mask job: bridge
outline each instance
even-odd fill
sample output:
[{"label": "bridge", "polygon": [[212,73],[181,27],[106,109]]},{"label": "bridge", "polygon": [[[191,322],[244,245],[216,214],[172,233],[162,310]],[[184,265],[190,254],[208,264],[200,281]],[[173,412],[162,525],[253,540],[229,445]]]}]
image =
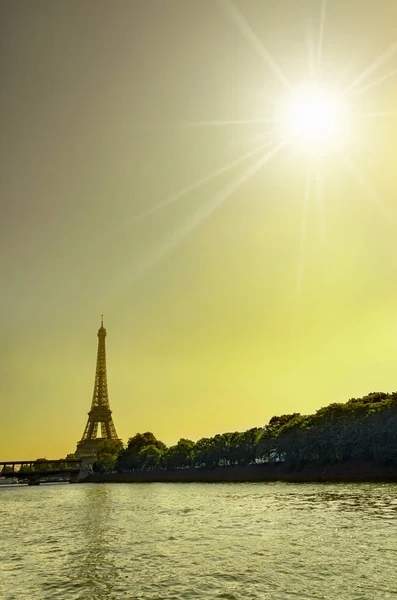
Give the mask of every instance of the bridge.
[{"label": "bridge", "polygon": [[0,478],[16,478],[19,480],[26,481],[31,485],[33,484],[38,485],[42,479],[65,478],[69,476],[69,482],[76,482],[83,479],[85,474],[88,474],[87,470],[83,464],[83,459],[69,459],[43,460],[14,461],[0,461]]}]

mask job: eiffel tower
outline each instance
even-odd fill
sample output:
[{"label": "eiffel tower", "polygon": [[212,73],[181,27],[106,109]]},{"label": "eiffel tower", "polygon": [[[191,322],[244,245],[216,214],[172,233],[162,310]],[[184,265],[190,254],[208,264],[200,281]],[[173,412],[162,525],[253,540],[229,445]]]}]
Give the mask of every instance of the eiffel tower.
[{"label": "eiffel tower", "polygon": [[[98,442],[104,439],[113,440],[117,440],[118,438],[111,414],[108,395],[106,365],[106,353],[105,340],[107,332],[103,325],[103,316],[102,314],[101,326],[98,331],[98,344],[96,370],[94,388],[91,408],[88,414],[88,420],[82,438],[78,443],[75,455],[79,457],[96,457],[96,449]],[[101,437],[97,437],[99,424],[100,428]]]}]

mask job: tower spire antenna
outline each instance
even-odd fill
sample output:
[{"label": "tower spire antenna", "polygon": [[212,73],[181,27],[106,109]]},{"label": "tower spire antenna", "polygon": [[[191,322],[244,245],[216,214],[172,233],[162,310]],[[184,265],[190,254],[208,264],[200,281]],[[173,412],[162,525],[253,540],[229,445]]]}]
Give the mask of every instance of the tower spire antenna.
[{"label": "tower spire antenna", "polygon": [[101,327],[103,327],[103,313],[101,316]]}]

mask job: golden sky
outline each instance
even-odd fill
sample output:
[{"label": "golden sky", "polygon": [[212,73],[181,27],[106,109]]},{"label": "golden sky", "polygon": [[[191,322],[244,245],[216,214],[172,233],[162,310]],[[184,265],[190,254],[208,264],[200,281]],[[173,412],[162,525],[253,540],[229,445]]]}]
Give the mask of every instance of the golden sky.
[{"label": "golden sky", "polygon": [[[397,183],[395,162],[397,125],[397,2],[390,0],[239,0],[163,0],[70,0],[3,0],[0,9],[0,175],[1,187],[0,248],[1,313],[0,380],[0,456],[1,460],[61,456],[73,451],[82,434],[91,402],[100,314],[104,312],[107,335],[109,395],[117,432],[124,441],[139,431],[149,430],[166,443],[263,425],[275,414],[313,411],[326,404],[378,390],[391,391],[397,389]],[[351,118],[341,153],[324,145],[309,156],[305,143],[285,146],[256,171],[253,165],[274,147],[269,120],[285,93],[285,82],[296,88],[314,77],[323,86],[345,90]]]}]

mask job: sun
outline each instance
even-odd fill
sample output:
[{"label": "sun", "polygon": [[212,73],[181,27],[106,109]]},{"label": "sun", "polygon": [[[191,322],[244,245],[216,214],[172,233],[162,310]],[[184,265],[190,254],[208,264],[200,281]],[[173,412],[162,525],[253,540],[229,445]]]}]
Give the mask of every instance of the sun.
[{"label": "sun", "polygon": [[320,146],[327,142],[333,142],[345,135],[347,123],[347,107],[343,100],[344,96],[319,85],[309,85],[297,88],[288,95],[282,107],[280,116],[282,132],[291,140],[307,146]]},{"label": "sun", "polygon": [[[337,79],[324,66],[334,64],[323,60],[326,15],[332,3],[321,0],[316,4],[320,7],[318,36],[307,35],[308,69],[294,69],[293,82],[284,72],[245,17],[235,5],[234,0],[221,0],[227,15],[263,62],[266,69],[274,78],[274,84],[263,86],[262,79],[258,80],[260,103],[254,101],[252,114],[244,112],[244,118],[209,119],[177,122],[177,127],[224,128],[238,127],[240,131],[256,131],[247,137],[243,133],[241,140],[258,142],[255,148],[218,167],[167,197],[129,221],[137,223],[176,202],[229,172],[235,173],[227,184],[209,198],[180,228],[170,234],[163,245],[137,271],[137,276],[174,248],[226,201],[229,197],[282,152],[286,157],[288,167],[287,178],[304,168],[303,204],[297,274],[297,298],[301,295],[304,249],[308,225],[309,206],[313,200],[318,206],[320,236],[325,240],[325,214],[327,183],[330,174],[340,167],[355,180],[364,196],[382,207],[379,199],[354,159],[355,150],[365,144],[367,155],[372,146],[363,118],[396,117],[396,111],[367,111],[364,94],[397,74],[397,68],[383,74],[376,72],[397,53],[397,40],[359,73],[351,75],[351,65],[340,64],[336,72]],[[295,78],[301,72],[303,79]]]}]

